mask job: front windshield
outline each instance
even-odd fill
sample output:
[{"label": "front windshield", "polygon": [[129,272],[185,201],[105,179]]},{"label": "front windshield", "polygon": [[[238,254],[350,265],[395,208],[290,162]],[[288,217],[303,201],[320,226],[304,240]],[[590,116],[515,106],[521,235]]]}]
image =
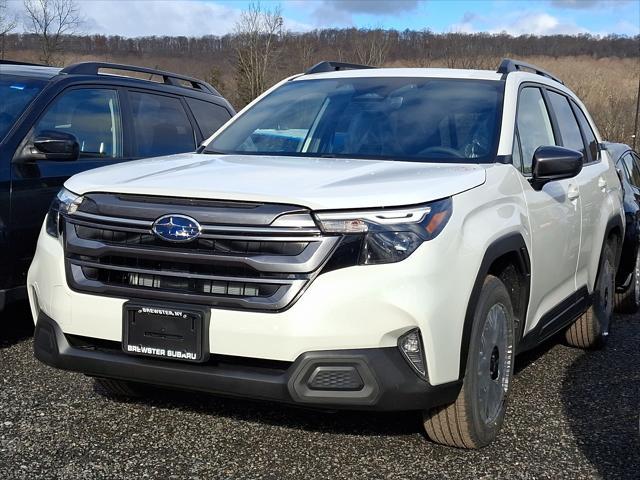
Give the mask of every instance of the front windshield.
[{"label": "front windshield", "polygon": [[0,80],[0,140],[2,140],[17,119],[31,101],[40,91],[46,82],[39,80],[30,79],[25,77],[8,75],[1,75]]},{"label": "front windshield", "polygon": [[475,163],[492,161],[496,150],[502,90],[502,83],[498,81],[455,79],[376,77],[378,78],[348,78],[292,81],[285,84],[260,101],[219,134],[205,149],[205,153],[309,156],[363,158],[433,162],[452,162]]}]

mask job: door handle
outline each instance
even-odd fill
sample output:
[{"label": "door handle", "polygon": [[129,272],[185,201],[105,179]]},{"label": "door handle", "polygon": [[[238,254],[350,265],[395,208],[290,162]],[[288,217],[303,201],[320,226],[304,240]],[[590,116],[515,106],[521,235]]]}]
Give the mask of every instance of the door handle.
[{"label": "door handle", "polygon": [[569,185],[567,193],[567,198],[572,201],[577,199],[578,198],[580,194],[578,186],[571,184],[573,185]]},{"label": "door handle", "polygon": [[598,181],[598,186],[599,188],[605,190],[607,186],[607,182],[605,178],[601,177],[600,177]]}]

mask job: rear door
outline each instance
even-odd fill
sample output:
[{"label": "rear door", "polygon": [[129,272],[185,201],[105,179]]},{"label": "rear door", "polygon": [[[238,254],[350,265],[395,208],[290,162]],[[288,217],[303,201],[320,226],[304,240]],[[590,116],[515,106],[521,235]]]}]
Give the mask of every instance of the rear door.
[{"label": "rear door", "polygon": [[[531,289],[527,323],[525,333],[543,321],[542,329],[552,318],[545,317],[551,310],[569,299],[576,291],[575,276],[580,244],[580,201],[576,179],[569,179],[546,183],[541,190],[535,190],[528,181],[523,181],[523,189],[528,208],[531,236]],[[520,91],[517,109],[517,136],[516,149],[523,166],[523,173],[527,179],[531,177],[532,158],[537,147],[559,145],[559,133],[554,129],[543,88],[536,85],[525,85]]]},{"label": "rear door", "polygon": [[612,207],[608,197],[613,185],[609,185],[609,165],[604,159],[594,132],[582,109],[575,102],[570,101],[571,106],[579,125],[583,140],[581,151],[583,155],[583,168],[577,179],[579,184],[582,207],[582,230],[579,260],[576,275],[577,287],[588,285],[590,291],[595,284],[606,227]]},{"label": "rear door", "polygon": [[69,87],[63,91],[44,109],[23,141],[22,145],[43,132],[58,131],[74,134],[80,146],[80,155],[77,161],[58,161],[44,160],[27,163],[14,161],[11,165],[12,203],[10,223],[11,249],[17,261],[17,267],[14,273],[14,285],[25,284],[27,270],[35,251],[38,233],[51,201],[66,179],[79,172],[124,161],[131,157],[126,147],[123,124],[121,91],[116,87],[95,86]]}]

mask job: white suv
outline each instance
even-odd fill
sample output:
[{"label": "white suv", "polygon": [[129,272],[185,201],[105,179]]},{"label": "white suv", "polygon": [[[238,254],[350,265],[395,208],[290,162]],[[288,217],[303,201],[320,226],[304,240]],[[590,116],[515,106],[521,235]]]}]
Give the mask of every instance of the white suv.
[{"label": "white suv", "polygon": [[479,448],[494,439],[502,423],[516,355],[563,330],[568,344],[595,348],[606,342],[614,292],[614,277],[624,231],[620,186],[616,171],[583,104],[559,80],[533,66],[505,59],[497,72],[441,69],[375,69],[327,61],[270,89],[229,122],[196,152],[101,168],[71,177],[50,209],[27,280],[35,324],[35,355],[53,367],[86,373],[114,394],[137,394],[144,383],[325,408],[422,411],[427,435],[437,442],[458,447]]}]

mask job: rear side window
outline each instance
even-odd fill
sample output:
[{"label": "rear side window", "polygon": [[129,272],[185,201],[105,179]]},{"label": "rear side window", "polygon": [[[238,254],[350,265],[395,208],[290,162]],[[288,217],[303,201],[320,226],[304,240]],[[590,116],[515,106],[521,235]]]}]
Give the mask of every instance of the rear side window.
[{"label": "rear side window", "polygon": [[132,109],[133,121],[135,133],[135,146],[134,157],[152,157],[194,151],[196,146],[194,132],[191,124],[181,102],[178,98],[139,92],[128,92]]},{"label": "rear side window", "polygon": [[519,100],[517,116],[517,128],[520,136],[521,152],[524,173],[531,173],[533,155],[536,149],[541,146],[546,146],[555,145],[555,140],[551,123],[547,109],[540,89],[535,87],[527,87],[522,89]]},{"label": "rear side window", "polygon": [[[579,123],[583,133],[585,137],[586,142],[588,146],[588,154],[590,157],[588,161],[595,162],[600,160],[599,155],[599,149],[597,141],[594,133],[590,125],[581,109],[574,103],[574,108]],[[585,163],[587,160],[585,157]]]},{"label": "rear side window", "polygon": [[185,98],[195,118],[205,139],[209,137],[232,117],[226,109],[218,105],[208,102],[191,98]]},{"label": "rear side window", "polygon": [[63,132],[74,135],[80,147],[80,158],[100,158],[111,159],[123,157],[122,143],[122,128],[120,108],[117,91],[108,89],[79,88],[65,92],[55,100],[38,122],[34,129],[35,135],[46,135],[47,131]]},{"label": "rear side window", "polygon": [[584,144],[581,132],[574,114],[568,99],[563,95],[551,91],[548,92],[549,98],[558,122],[558,126],[562,139],[563,146],[569,148],[582,152],[584,156],[584,162],[588,161],[585,152]]}]

